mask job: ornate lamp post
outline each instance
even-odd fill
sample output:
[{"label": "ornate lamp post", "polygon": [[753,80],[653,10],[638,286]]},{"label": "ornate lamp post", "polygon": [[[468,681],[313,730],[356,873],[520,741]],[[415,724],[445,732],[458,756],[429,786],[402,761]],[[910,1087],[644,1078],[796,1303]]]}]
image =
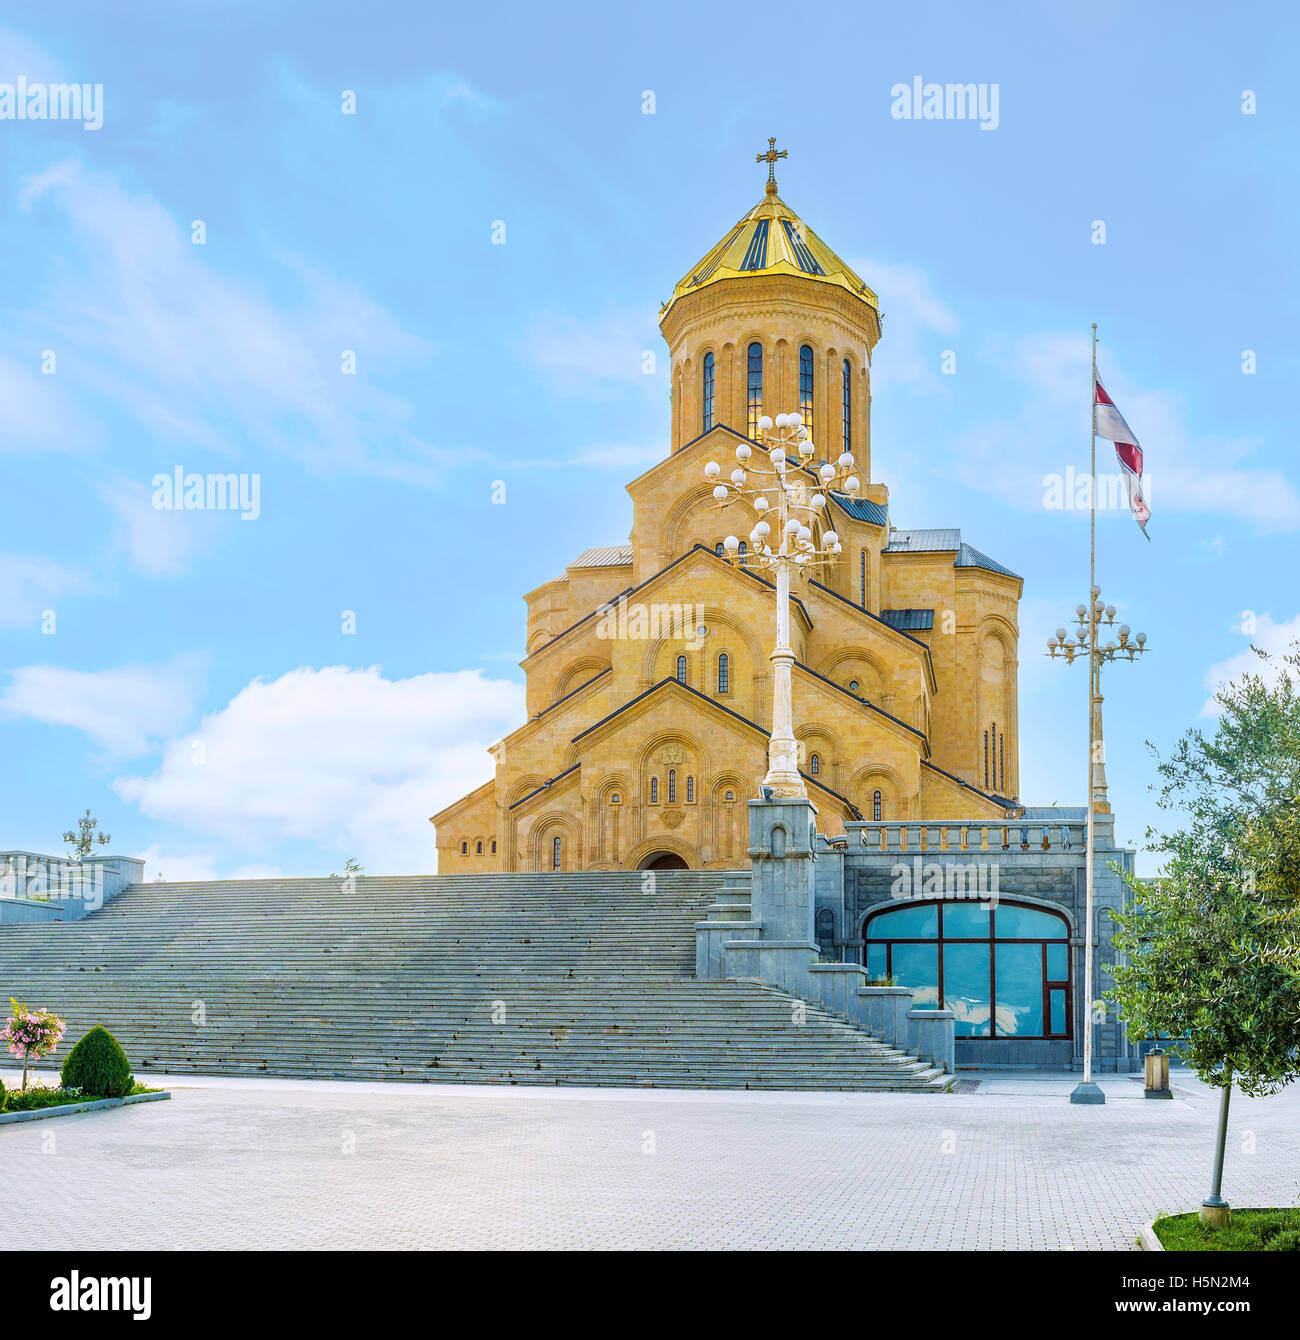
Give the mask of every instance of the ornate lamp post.
[{"label": "ornate lamp post", "polygon": [[[1072,1103],[1105,1103],[1104,1092],[1092,1081],[1093,996],[1093,904],[1095,813],[1109,813],[1103,748],[1101,676],[1102,664],[1122,660],[1137,661],[1146,649],[1146,633],[1133,636],[1128,624],[1115,625],[1116,606],[1103,602],[1099,586],[1091,586],[1091,605],[1079,604],[1074,612],[1078,626],[1074,636],[1068,636],[1066,627],[1059,627],[1048,641],[1048,655],[1069,664],[1086,656],[1089,664],[1089,764],[1085,884],[1084,1070],[1082,1082],[1071,1092]],[[1109,635],[1113,628],[1118,641]]]},{"label": "ornate lamp post", "polygon": [[762,782],[773,798],[808,798],[798,767],[797,743],[792,729],[792,670],[794,655],[790,643],[789,599],[792,570],[804,579],[836,562],[843,548],[827,516],[827,494],[835,490],[853,496],[861,489],[853,456],[846,451],[834,462],[814,466],[816,449],[799,412],[760,417],[758,424],[768,456],[765,464],[748,442],[736,446],[737,466],[725,481],[718,462],[707,463],[704,476],[715,484],[713,494],[721,510],[746,498],[760,518],[749,535],[749,553],[741,555],[739,538],[729,534],[724,540],[724,557],[730,563],[774,573],[776,593],[776,643],[770,657],[775,669],[768,772]]}]

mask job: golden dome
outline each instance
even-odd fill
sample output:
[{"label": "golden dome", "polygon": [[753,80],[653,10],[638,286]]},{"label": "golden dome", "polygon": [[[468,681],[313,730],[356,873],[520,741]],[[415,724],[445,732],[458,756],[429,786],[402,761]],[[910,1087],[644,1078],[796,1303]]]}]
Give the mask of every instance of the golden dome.
[{"label": "golden dome", "polygon": [[876,293],[781,200],[771,179],[764,199],[740,220],[675,287],[671,298],[661,310],[661,318],[679,298],[720,281],[762,275],[787,274],[838,286],[880,312]]}]

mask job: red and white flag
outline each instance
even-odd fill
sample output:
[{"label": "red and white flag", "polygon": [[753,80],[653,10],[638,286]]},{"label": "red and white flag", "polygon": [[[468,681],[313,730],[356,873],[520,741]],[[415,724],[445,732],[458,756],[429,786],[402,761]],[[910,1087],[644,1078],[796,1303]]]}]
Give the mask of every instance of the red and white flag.
[{"label": "red and white flag", "polygon": [[1105,390],[1099,379],[1095,379],[1095,419],[1097,435],[1114,442],[1118,461],[1124,472],[1130,510],[1146,538],[1150,538],[1146,530],[1146,524],[1152,513],[1142,493],[1143,454],[1135,436]]}]

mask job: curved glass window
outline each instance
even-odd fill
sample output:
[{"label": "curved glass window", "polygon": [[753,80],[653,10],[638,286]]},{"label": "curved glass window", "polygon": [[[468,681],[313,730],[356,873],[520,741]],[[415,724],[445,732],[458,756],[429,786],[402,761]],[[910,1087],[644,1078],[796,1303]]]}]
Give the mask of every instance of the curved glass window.
[{"label": "curved glass window", "polygon": [[747,431],[750,438],[755,440],[759,439],[758,420],[762,417],[763,387],[763,351],[761,343],[753,342],[748,346],[747,391]]},{"label": "curved glass window", "polygon": [[558,836],[553,839],[552,846],[552,867],[553,871],[560,871],[562,868],[562,838]]},{"label": "curved glass window", "polygon": [[810,775],[815,776],[820,775],[820,755],[814,752],[810,757]]},{"label": "curved glass window", "polygon": [[897,985],[912,988],[916,1007],[953,1009],[956,1036],[975,1037],[1064,1038],[1070,1036],[1069,931],[1064,917],[1044,909],[1000,903],[994,907],[972,901],[946,901],[892,908],[869,917],[864,928],[867,969],[873,980],[891,976]]},{"label": "curved glass window", "polygon": [[686,803],[691,804],[695,802],[695,780],[693,776],[688,776],[686,780],[685,797]]},{"label": "curved glass window", "polygon": [[659,784],[657,776],[650,779],[649,788],[649,803],[653,804],[657,804],[659,800]]},{"label": "curved glass window", "polygon": [[676,666],[676,678],[681,684],[686,684],[687,680],[687,659],[684,655],[680,655],[677,659]]},{"label": "curved glass window", "polygon": [[873,820],[877,822],[882,821],[883,805],[883,799],[881,790],[875,790],[873,797]]},{"label": "curved glass window", "polygon": [[803,425],[807,428],[809,437],[815,440],[813,419],[814,405],[813,389],[814,385],[814,369],[813,352],[810,346],[802,345],[799,351],[799,411],[803,420]]},{"label": "curved glass window", "polygon": [[677,800],[677,775],[675,769],[670,769],[668,773],[668,784],[667,799],[669,804],[675,804]]},{"label": "curved glass window", "polygon": [[704,355],[702,370],[702,430],[708,432],[714,425],[715,355],[711,352]]},{"label": "curved glass window", "polygon": [[722,653],[718,656],[717,667],[717,693],[722,694],[729,693],[729,658],[727,653]]},{"label": "curved glass window", "polygon": [[845,359],[842,365],[842,443],[844,452],[852,452],[852,423],[851,416],[852,402],[851,387],[852,379],[851,366],[849,360]]}]

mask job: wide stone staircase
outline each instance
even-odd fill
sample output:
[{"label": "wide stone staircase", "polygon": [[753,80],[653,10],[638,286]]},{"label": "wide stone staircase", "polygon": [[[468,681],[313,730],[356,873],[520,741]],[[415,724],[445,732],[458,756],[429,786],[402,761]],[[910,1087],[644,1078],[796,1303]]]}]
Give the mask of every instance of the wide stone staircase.
[{"label": "wide stone staircase", "polygon": [[483,1083],[769,1089],[946,1090],[951,1078],[823,1010],[756,982],[694,981],[694,924],[714,902],[724,882],[712,872],[659,872],[647,892],[640,872],[382,878],[269,880],[136,884],[84,921],[0,926],[0,994],[58,1012],[70,1025],[57,1059],[90,1027],[102,1023],[118,1037],[142,1080],[151,1072]]}]

